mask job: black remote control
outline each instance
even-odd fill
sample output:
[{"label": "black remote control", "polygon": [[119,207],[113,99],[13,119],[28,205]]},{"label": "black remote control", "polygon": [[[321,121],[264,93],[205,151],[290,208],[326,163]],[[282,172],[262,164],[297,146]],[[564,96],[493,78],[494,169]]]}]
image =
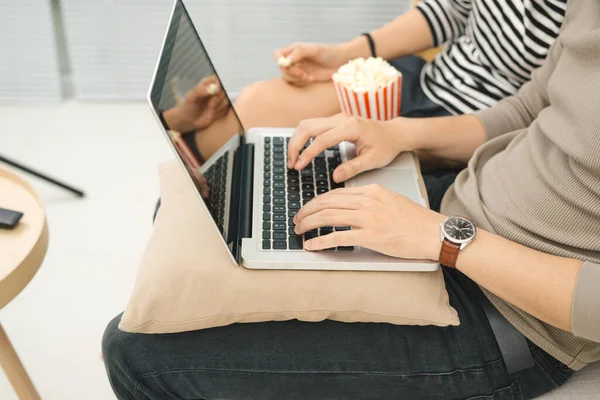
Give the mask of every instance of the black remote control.
[{"label": "black remote control", "polygon": [[12,229],[17,226],[20,220],[23,215],[23,213],[16,211],[0,208],[0,229]]}]

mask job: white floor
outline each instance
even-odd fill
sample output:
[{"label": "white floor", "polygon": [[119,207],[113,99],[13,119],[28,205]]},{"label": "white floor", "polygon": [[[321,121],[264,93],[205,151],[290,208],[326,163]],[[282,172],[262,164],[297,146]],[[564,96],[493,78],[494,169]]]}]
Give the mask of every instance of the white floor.
[{"label": "white floor", "polygon": [[[173,157],[145,103],[115,103],[97,104],[72,102],[53,106],[16,106],[0,105],[0,153],[84,189],[87,197],[79,200],[66,192],[33,178],[29,178],[46,203],[50,237],[49,251],[43,265],[28,287],[11,303],[0,311],[0,319],[40,394],[44,400],[98,400],[115,399],[104,372],[100,347],[102,334],[106,323],[124,308],[133,285],[139,259],[151,232],[151,217],[158,194],[157,163]],[[0,368],[0,400],[16,400],[16,396]]]}]

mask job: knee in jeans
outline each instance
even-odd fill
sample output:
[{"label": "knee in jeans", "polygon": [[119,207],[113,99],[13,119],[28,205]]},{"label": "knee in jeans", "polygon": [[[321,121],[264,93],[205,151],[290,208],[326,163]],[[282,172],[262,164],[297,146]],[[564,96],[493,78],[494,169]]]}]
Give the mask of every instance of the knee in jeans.
[{"label": "knee in jeans", "polygon": [[119,315],[110,322],[105,330],[102,340],[102,356],[110,378],[113,379],[114,375],[116,371],[125,371],[125,369],[129,363],[127,361],[129,344],[128,346],[129,336],[132,335],[119,330],[118,325],[121,319],[121,315]]}]

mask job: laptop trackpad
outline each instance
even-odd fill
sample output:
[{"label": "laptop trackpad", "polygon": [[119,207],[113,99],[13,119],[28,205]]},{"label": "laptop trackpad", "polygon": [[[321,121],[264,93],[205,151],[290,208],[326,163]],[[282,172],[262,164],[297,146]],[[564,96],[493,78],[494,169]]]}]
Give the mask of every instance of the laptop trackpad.
[{"label": "laptop trackpad", "polygon": [[391,168],[385,168],[363,173],[352,179],[348,182],[348,186],[362,186],[376,183],[388,189],[405,196],[420,204],[424,204],[419,190],[417,181],[415,181],[412,171],[407,169]]}]

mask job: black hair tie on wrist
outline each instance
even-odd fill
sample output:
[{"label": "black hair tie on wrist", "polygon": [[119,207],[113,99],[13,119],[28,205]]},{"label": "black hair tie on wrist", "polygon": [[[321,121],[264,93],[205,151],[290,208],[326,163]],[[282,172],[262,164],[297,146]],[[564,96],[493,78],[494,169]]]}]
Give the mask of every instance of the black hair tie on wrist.
[{"label": "black hair tie on wrist", "polygon": [[362,35],[366,37],[368,42],[372,57],[377,57],[376,54],[376,50],[374,41],[370,33],[363,33]]}]

